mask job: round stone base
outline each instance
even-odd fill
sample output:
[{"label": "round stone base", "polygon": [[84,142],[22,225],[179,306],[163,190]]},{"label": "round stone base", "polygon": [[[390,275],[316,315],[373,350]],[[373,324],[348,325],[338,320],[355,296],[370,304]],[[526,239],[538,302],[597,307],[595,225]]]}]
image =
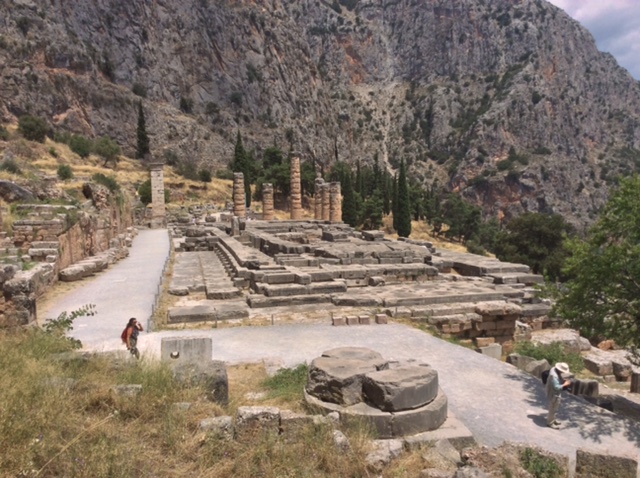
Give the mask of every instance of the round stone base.
[{"label": "round stone base", "polygon": [[436,398],[426,405],[415,409],[396,412],[386,412],[372,407],[362,402],[348,406],[342,406],[337,404],[322,401],[315,397],[310,395],[305,390],[305,398],[308,403],[328,413],[334,411],[339,413],[341,421],[346,422],[350,420],[359,420],[363,419],[372,425],[379,438],[390,438],[414,435],[420,433],[437,429],[444,423],[447,417],[448,407],[447,397],[439,388]]}]

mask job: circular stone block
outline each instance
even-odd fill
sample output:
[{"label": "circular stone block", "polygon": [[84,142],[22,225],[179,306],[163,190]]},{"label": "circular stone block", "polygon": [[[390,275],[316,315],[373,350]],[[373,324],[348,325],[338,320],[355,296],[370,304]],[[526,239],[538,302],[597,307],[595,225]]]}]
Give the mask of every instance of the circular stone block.
[{"label": "circular stone block", "polygon": [[342,359],[321,357],[313,360],[310,366],[306,390],[311,395],[323,401],[345,405],[350,405],[362,401],[362,382],[365,374],[376,371],[376,367],[373,363],[357,360]]},{"label": "circular stone block", "polygon": [[361,347],[340,347],[338,348],[331,349],[322,353],[322,357],[338,359],[358,360],[371,363],[375,366],[377,370],[380,370],[388,368],[388,363],[379,353],[367,348]]},{"label": "circular stone block", "polygon": [[395,368],[368,373],[363,380],[363,399],[370,405],[383,411],[394,412],[409,410],[424,406],[436,398],[438,391],[438,373],[429,366],[406,365]]}]

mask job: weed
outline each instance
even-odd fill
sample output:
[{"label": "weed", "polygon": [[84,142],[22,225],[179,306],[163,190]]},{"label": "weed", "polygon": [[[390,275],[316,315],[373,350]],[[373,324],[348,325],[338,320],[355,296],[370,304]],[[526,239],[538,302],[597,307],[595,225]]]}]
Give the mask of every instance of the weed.
[{"label": "weed", "polygon": [[543,455],[534,449],[526,447],[521,453],[520,460],[523,467],[536,478],[557,478],[561,477],[563,473],[562,469],[554,459]]},{"label": "weed", "polygon": [[281,369],[274,375],[266,380],[263,385],[269,389],[269,398],[285,398],[289,400],[301,400],[303,397],[303,391],[308,375],[308,366],[305,364],[299,364],[296,368],[290,369]]},{"label": "weed", "polygon": [[70,165],[66,164],[60,164],[57,170],[57,175],[60,180],[68,180],[74,178],[73,171]]},{"label": "weed", "polygon": [[10,172],[8,173],[16,174],[20,174],[22,173],[21,169],[18,164],[15,160],[11,158],[7,158],[1,163],[0,164],[0,170]]}]

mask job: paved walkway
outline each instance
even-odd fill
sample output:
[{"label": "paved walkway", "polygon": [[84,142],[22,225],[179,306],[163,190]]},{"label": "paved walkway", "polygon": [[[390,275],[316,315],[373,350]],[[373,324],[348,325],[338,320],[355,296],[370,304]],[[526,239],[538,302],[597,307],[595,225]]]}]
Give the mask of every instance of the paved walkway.
[{"label": "paved walkway", "polygon": [[[567,424],[559,431],[545,427],[546,408],[543,388],[539,381],[507,364],[435,338],[416,329],[399,324],[339,327],[318,324],[312,325],[293,324],[262,327],[244,327],[201,330],[164,331],[142,335],[138,345],[145,356],[159,356],[161,339],[170,336],[211,337],[213,341],[213,358],[231,363],[265,360],[291,366],[310,361],[325,350],[340,346],[364,346],[379,351],[386,359],[416,359],[430,364],[438,371],[441,386],[448,397],[450,410],[470,429],[480,444],[495,446],[505,441],[532,443],[575,459],[575,449],[580,448],[640,459],[640,424],[617,416],[569,395],[565,396],[558,417]],[[130,256],[60,300],[52,310],[69,310],[89,302],[98,305],[98,316],[79,320],[73,335],[83,341],[85,348],[93,350],[124,349],[119,340],[120,332],[129,316],[148,317],[163,264],[169,248],[166,231],[142,231],[134,241]]]}]

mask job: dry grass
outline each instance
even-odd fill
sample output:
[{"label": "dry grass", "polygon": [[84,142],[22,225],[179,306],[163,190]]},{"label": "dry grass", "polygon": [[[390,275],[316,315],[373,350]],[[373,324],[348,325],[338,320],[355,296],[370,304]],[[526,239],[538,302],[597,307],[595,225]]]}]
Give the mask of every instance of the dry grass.
[{"label": "dry grass", "polygon": [[[304,411],[300,379],[306,377],[306,369],[286,375],[275,385],[269,385],[264,367],[259,365],[244,365],[229,367],[230,403],[226,408],[207,401],[203,388],[176,383],[169,368],[161,363],[117,359],[112,356],[96,357],[86,360],[55,360],[55,354],[69,349],[64,340],[34,329],[14,334],[0,334],[0,367],[3,385],[0,390],[0,476],[147,477],[209,476],[214,477],[250,477],[307,476],[314,477],[375,476],[367,471],[364,460],[371,434],[365,427],[353,423],[343,429],[350,441],[351,450],[337,453],[330,425],[308,425],[293,437],[261,432],[235,441],[199,431],[198,424],[204,418],[223,415],[234,415],[238,407],[244,405],[276,405],[284,409]],[[120,384],[142,384],[142,391],[135,399],[115,393],[114,387]],[[189,401],[191,407],[183,412],[172,404]],[[251,399],[248,392],[262,392],[265,398]]]}]

